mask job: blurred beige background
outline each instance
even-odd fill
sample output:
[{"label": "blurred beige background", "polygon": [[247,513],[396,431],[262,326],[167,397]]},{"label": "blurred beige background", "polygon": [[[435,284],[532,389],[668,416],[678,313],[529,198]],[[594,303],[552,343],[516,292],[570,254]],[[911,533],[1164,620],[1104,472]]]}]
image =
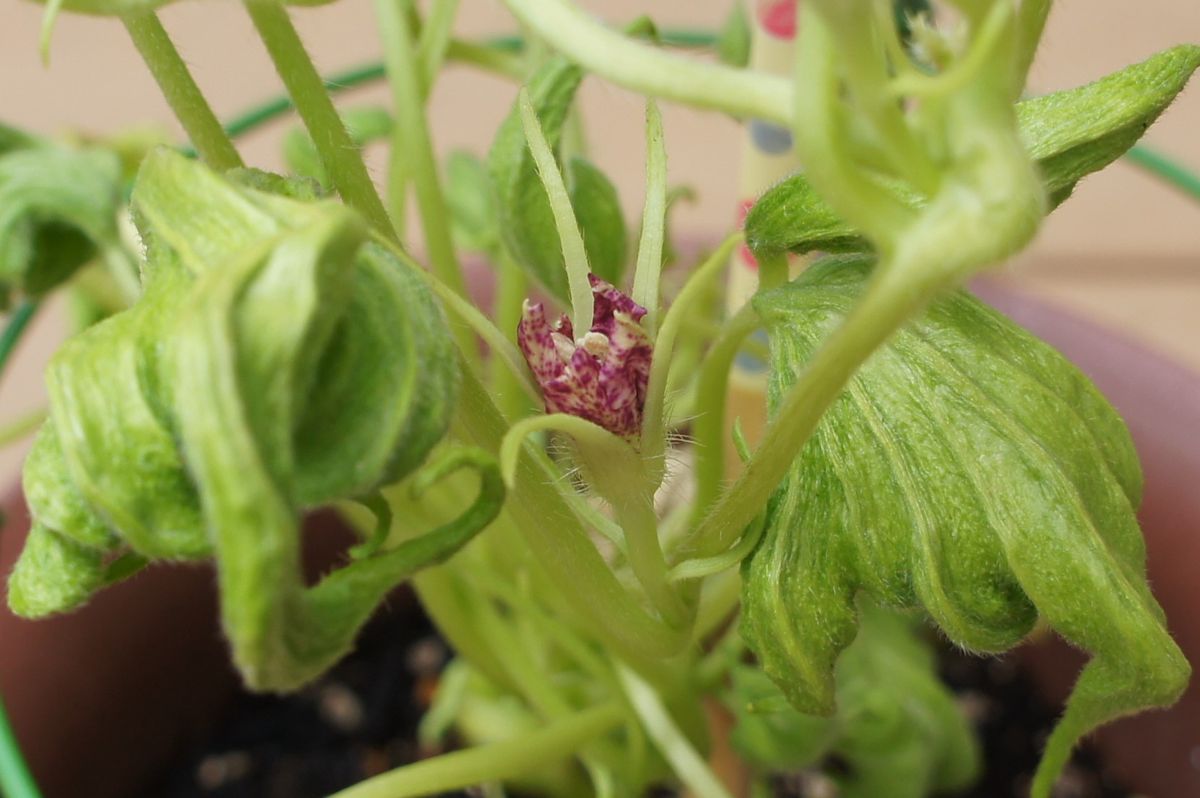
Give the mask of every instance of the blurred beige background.
[{"label": "blurred beige background", "polygon": [[[1120,163],[1085,182],[1073,200],[1051,218],[1033,249],[1004,271],[1005,277],[1074,310],[1109,323],[1200,369],[1200,206],[1127,164]],[[178,128],[120,25],[112,20],[63,15],[55,31],[49,68],[43,67],[37,51],[41,6],[14,0],[0,0],[0,119],[48,134],[76,128],[103,134],[133,124],[156,124],[178,135]],[[1059,0],[1032,80],[1036,91],[1064,88],[1088,81],[1176,43],[1200,43],[1200,3],[1195,0]],[[228,116],[279,91],[279,84],[240,6],[232,0],[194,0],[167,7],[162,17],[219,115]],[[701,199],[673,217],[680,234],[711,241],[732,227],[739,138],[735,124],[721,116],[668,106],[665,119],[672,182],[694,185]],[[584,115],[593,122],[590,140],[595,158],[618,183],[627,214],[640,210],[643,153],[641,100],[593,78],[584,88]],[[441,151],[464,147],[483,152],[516,90],[509,84],[455,67],[440,80],[432,100],[433,122]],[[297,23],[322,71],[331,71],[377,58],[380,50],[369,0],[343,0],[324,7],[296,11]],[[61,336],[61,313],[45,312],[0,386],[0,422],[45,401],[39,369]],[[662,26],[715,27],[725,18],[731,0],[583,0],[580,4],[616,22],[648,11]],[[1147,141],[1200,172],[1200,81],[1195,84],[1148,134]],[[499,0],[461,0],[458,30],[463,37],[513,32],[515,26]],[[269,168],[278,165],[277,139],[290,120],[246,138],[243,151],[249,163]],[[23,446],[0,453],[0,479],[6,484],[17,471]],[[349,94],[349,102],[386,102],[381,86]]]}]

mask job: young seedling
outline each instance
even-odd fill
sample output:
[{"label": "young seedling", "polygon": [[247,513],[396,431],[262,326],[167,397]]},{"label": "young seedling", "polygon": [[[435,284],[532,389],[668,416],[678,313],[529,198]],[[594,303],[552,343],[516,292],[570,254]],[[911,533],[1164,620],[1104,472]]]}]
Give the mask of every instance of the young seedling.
[{"label": "young seedling", "polygon": [[[738,719],[730,740],[755,784],[837,753],[852,769],[836,777],[845,795],[925,795],[970,784],[980,755],[916,628],[922,618],[960,647],[984,654],[1012,649],[1040,622],[1091,655],[1031,785],[1034,798],[1047,798],[1079,737],[1118,716],[1175,702],[1191,673],[1145,580],[1145,549],[1136,520],[1142,478],[1127,430],[1103,397],[1061,356],[962,290],[965,279],[1018,253],[1081,179],[1125,154],[1200,68],[1200,47],[1180,46],[1081,88],[1023,101],[1028,71],[1051,8],[1047,0],[947,0],[956,28],[940,29],[927,2],[810,0],[800,5],[795,73],[784,78],[745,68],[748,24],[735,13],[718,48],[730,65],[680,56],[681,37],[641,19],[619,33],[564,0],[505,0],[528,39],[479,44],[454,38],[455,1],[378,0],[384,64],[322,81],[279,0],[244,2],[289,98],[228,127],[238,134],[292,105],[305,126],[286,135],[287,176],[247,168],[157,18],[155,0],[60,0],[46,11],[119,17],[175,111],[199,159],[164,146],[61,145],[0,127],[0,297],[21,299],[0,344],[1,363],[41,299],[59,289],[85,298],[86,322],[47,367],[50,407],[23,472],[33,528],[7,585],[8,606],[27,618],[64,612],[156,561],[214,559],[233,660],[252,690],[292,691],[329,669],[392,587],[408,580],[457,656],[421,731],[427,742],[455,729],[465,749],[363,781],[341,798],[398,798],[487,782],[552,795],[634,796],[665,782],[706,798],[732,794],[705,757],[712,743],[705,707],[723,703]],[[788,126],[805,169],[762,195],[745,222],[671,289],[663,276],[671,195],[660,100]],[[576,92],[590,74],[646,96],[647,192],[635,248],[612,182],[587,158]],[[424,103],[440,68],[453,59],[522,83],[485,161],[460,152],[439,167]],[[343,566],[306,588],[299,571],[301,514],[335,504],[364,536]],[[770,361],[763,442],[751,449],[724,405],[732,365],[765,329]],[[761,290],[727,318],[711,299],[731,253],[745,241],[763,265]],[[393,107],[338,110],[330,90],[386,76]],[[385,139],[392,147],[384,201],[367,173],[358,147]],[[465,254],[485,260],[496,286],[494,301],[476,306],[462,267]],[[0,734],[0,784],[22,797],[37,791],[14,764],[10,736]],[[416,194],[429,269],[405,250],[405,197]],[[825,253],[792,280],[786,253]],[[730,483],[724,452],[732,440],[745,462]]]}]

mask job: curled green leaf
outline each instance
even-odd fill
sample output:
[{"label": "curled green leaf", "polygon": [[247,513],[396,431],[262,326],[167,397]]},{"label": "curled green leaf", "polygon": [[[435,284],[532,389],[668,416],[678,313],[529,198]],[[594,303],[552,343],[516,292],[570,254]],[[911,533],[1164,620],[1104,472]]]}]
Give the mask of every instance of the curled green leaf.
[{"label": "curled green leaf", "polygon": [[[1084,86],[1020,102],[1016,107],[1021,136],[1031,157],[1035,158],[1052,208],[1066,200],[1082,178],[1102,169],[1124,154],[1179,94],[1200,64],[1200,47],[1180,45]],[[803,175],[795,174],[774,185],[756,203],[746,218],[747,242],[755,252],[765,255],[786,251],[860,252],[870,248],[866,239],[823,200]],[[895,197],[909,207],[920,208],[924,201],[910,190],[890,184]]]},{"label": "curled green leaf", "polygon": [[0,129],[0,307],[6,306],[9,293],[16,291],[30,297],[40,297],[65,281],[102,249],[115,247],[117,239],[117,214],[121,201],[121,165],[116,155],[101,148],[74,149],[33,139],[8,128]]},{"label": "curled green leaf", "polygon": [[300,571],[299,518],[305,509],[370,494],[416,471],[446,433],[458,385],[457,359],[440,310],[415,267],[368,240],[364,223],[338,202],[301,202],[234,183],[169,150],[158,150],[144,162],[132,203],[147,250],[143,295],[133,307],[89,329],[63,346],[47,370],[52,416],[40,433],[23,475],[33,523],[28,543],[9,581],[9,604],[17,614],[34,617],[71,609],[108,582],[108,566],[129,551],[150,560],[216,557],[220,581],[222,613],[236,662],[251,688],[289,690],[320,673],[348,649],[355,633],[386,593],[415,570],[450,556],[494,517],[503,501],[504,487],[493,459],[473,450],[449,450],[418,483],[466,466],[482,473],[480,496],[459,519],[410,542],[356,560],[306,589]]},{"label": "curled green leaf", "polygon": [[[1141,492],[1141,474],[1128,432],[1117,415],[1086,378],[1054,351],[963,292],[941,298],[867,362],[827,413],[771,501],[767,528],[758,549],[744,562],[744,634],[766,671],[801,712],[830,713],[834,702],[833,663],[857,632],[854,598],[861,590],[887,606],[923,608],[952,641],[972,651],[993,652],[1010,649],[1028,634],[1039,617],[1064,638],[1092,655],[1047,746],[1033,794],[1044,797],[1078,737],[1108,720],[1146,708],[1172,704],[1187,683],[1190,668],[1165,628],[1163,615],[1145,580],[1145,549],[1135,515]],[[759,296],[755,304],[770,332],[773,363],[769,395],[772,407],[801,372],[831,325],[844,316],[861,292],[871,264],[866,257],[827,258],[789,285]]]}]

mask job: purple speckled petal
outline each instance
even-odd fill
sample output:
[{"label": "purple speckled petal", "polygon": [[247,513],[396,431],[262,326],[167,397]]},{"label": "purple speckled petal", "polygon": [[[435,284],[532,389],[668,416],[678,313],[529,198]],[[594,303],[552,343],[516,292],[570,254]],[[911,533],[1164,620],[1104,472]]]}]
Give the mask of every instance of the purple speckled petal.
[{"label": "purple speckled petal", "polygon": [[653,352],[651,341],[639,322],[647,311],[608,283],[589,274],[594,296],[594,323],[584,339],[575,340],[570,320],[564,315],[552,328],[547,322],[543,306],[526,302],[518,331],[518,343],[542,391],[547,412],[569,414],[589,420],[630,441],[636,441],[640,435],[648,376]]}]

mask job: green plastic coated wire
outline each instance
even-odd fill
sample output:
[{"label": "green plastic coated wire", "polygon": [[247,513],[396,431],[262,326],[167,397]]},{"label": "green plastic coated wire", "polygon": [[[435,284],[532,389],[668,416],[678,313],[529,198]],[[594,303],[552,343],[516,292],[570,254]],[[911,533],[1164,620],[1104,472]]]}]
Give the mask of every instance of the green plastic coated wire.
[{"label": "green plastic coated wire", "polygon": [[2,700],[0,700],[0,794],[6,798],[41,798],[41,794],[24,760],[14,733],[9,722]]},{"label": "green plastic coated wire", "polygon": [[1180,191],[1200,203],[1200,175],[1160,152],[1143,145],[1135,145],[1125,156],[1130,162]]},{"label": "green plastic coated wire", "polygon": [[10,357],[30,321],[36,313],[39,306],[37,302],[26,300],[12,314],[0,335],[0,375],[2,375]]}]

